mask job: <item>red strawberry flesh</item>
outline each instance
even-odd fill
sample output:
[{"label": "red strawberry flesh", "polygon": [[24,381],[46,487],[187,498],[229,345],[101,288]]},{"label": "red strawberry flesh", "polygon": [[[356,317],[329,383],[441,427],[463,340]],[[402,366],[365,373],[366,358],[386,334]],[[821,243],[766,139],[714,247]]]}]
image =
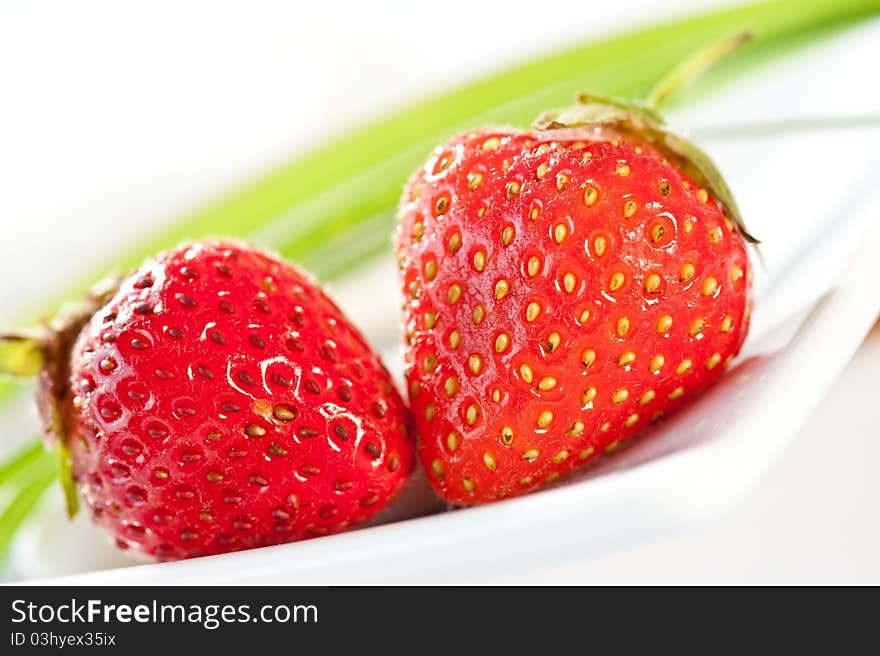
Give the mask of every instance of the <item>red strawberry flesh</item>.
[{"label": "red strawberry flesh", "polygon": [[96,521],[110,529],[120,547],[133,547],[160,559],[180,558],[285,542],[335,532],[371,518],[395,496],[411,469],[412,449],[407,430],[408,414],[385,369],[358,332],[312,280],[292,265],[240,243],[202,242],[164,253],[127,278],[114,298],[89,321],[80,336],[71,355],[70,394],[67,422],[75,477]]},{"label": "red strawberry flesh", "polygon": [[542,131],[480,131],[456,137],[441,147],[413,179],[403,197],[397,240],[402,271],[405,312],[407,382],[420,445],[420,457],[434,487],[449,501],[470,505],[532,490],[589,461],[687,401],[716,378],[726,362],[739,351],[747,330],[750,275],[744,240],[717,202],[654,147],[601,129],[574,129]]}]

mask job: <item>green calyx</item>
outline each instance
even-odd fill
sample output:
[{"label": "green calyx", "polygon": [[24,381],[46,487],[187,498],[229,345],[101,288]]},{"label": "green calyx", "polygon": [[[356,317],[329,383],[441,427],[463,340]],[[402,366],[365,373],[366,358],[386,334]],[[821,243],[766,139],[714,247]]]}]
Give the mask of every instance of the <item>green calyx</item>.
[{"label": "green calyx", "polygon": [[68,446],[59,440],[55,447],[57,452],[58,464],[58,476],[61,485],[67,511],[68,517],[72,519],[77,513],[79,509],[79,502],[76,485],[73,478],[72,459]]},{"label": "green calyx", "polygon": [[647,144],[659,150],[675,165],[720,203],[745,240],[754,245],[760,243],[746,228],[733,195],[717,167],[708,155],[695,144],[669,130],[656,110],[663,102],[740,46],[753,38],[751,32],[744,32],[715,43],[699,51],[676,67],[656,85],[645,101],[634,101],[584,92],[579,96],[575,105],[542,113],[533,123],[534,130],[547,130],[581,128],[596,130],[599,137],[612,136]]},{"label": "green calyx", "polygon": [[72,464],[68,444],[69,429],[66,408],[69,402],[70,355],[79,333],[95,313],[108,302],[118,289],[120,281],[118,277],[110,277],[96,284],[83,299],[64,308],[43,327],[33,330],[0,334],[0,375],[21,378],[37,377],[37,404],[45,436],[57,454],[57,475],[60,480],[69,516],[73,517],[78,509],[78,501],[72,473]]}]

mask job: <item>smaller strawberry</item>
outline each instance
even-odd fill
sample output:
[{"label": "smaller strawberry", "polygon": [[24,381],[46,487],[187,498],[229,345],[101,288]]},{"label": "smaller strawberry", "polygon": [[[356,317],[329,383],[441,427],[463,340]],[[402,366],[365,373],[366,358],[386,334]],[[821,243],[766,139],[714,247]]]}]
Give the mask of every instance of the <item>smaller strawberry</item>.
[{"label": "smaller strawberry", "polygon": [[461,134],[442,145],[412,179],[402,198],[397,243],[405,301],[406,373],[422,462],[434,487],[447,501],[472,505],[540,488],[610,450],[655,420],[689,402],[718,376],[728,361],[738,353],[748,330],[751,271],[744,244],[749,240],[730,192],[706,154],[668,131],[650,108],[617,100],[585,95],[575,107],[543,115],[532,130],[490,129]]},{"label": "smaller strawberry", "polygon": [[360,334],[311,278],[283,260],[240,242],[207,241],[184,245],[153,258],[107,293],[91,299],[91,307],[55,330],[42,343],[44,358],[40,402],[49,433],[69,452],[72,475],[96,521],[111,533],[120,547],[134,548],[163,561],[291,541],[340,531],[372,518],[395,497],[411,470],[413,456],[408,413],[386,370]]}]

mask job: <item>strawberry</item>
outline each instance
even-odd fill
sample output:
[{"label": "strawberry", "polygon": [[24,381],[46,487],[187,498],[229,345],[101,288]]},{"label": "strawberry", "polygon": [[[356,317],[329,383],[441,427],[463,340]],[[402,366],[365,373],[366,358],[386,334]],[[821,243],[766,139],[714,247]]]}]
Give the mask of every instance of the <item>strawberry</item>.
[{"label": "strawberry", "polygon": [[286,542],[339,531],[374,517],[396,495],[411,470],[413,458],[407,411],[382,364],[362,337],[312,279],[293,266],[242,243],[211,241],[189,244],[155,257],[126,279],[90,318],[56,334],[55,351],[43,373],[42,408],[52,431],[69,449],[73,476],[96,522],[107,528],[121,548],[132,547],[163,561]]},{"label": "strawberry", "polygon": [[612,449],[659,418],[683,406],[710,384],[739,351],[748,330],[751,272],[744,242],[752,239],[745,231],[730,193],[706,155],[666,129],[651,109],[617,100],[586,96],[575,107],[543,115],[532,130],[490,129],[461,134],[440,146],[411,180],[402,199],[396,240],[404,297],[406,379],[418,437],[418,452],[432,484],[448,502],[473,505],[538,489]]}]

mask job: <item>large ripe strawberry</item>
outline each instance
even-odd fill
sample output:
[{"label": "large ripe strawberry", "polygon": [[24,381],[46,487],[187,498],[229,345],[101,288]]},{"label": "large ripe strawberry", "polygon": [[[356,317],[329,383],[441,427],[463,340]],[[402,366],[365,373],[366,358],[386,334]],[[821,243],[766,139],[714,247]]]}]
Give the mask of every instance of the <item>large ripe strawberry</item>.
[{"label": "large ripe strawberry", "polygon": [[97,522],[109,530],[120,547],[133,547],[159,559],[175,559],[285,542],[342,530],[372,517],[394,497],[411,470],[413,455],[407,412],[385,369],[361,336],[311,278],[293,266],[242,243],[210,241],[186,245],[153,258],[125,280],[106,303],[98,302],[92,317],[57,333],[43,375],[43,408],[52,432],[70,449],[73,476]]},{"label": "large ripe strawberry", "polygon": [[433,485],[447,501],[472,505],[537,489],[610,450],[654,420],[686,403],[715,379],[741,346],[747,331],[750,302],[750,272],[742,226],[728,189],[705,154],[666,130],[654,113],[640,106],[586,96],[575,107],[543,116],[532,130],[492,129],[466,133],[443,144],[413,177],[402,199],[397,241],[405,300],[406,374],[421,460]]}]

